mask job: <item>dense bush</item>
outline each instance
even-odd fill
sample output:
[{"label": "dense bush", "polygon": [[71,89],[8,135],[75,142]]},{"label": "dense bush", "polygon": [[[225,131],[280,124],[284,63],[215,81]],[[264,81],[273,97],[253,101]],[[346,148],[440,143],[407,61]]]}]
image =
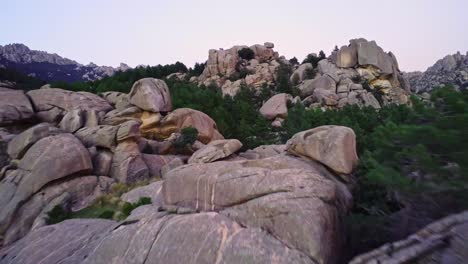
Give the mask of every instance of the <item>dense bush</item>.
[{"label": "dense bush", "polygon": [[320,51],[318,57],[316,54],[312,53],[307,55],[305,59],[303,60],[302,64],[307,63],[311,63],[314,69],[317,67],[319,61],[320,61],[326,58],[326,56],[324,52],[322,51]]},{"label": "dense bush", "polygon": [[245,60],[250,60],[254,58],[255,56],[255,54],[253,50],[249,48],[242,48],[242,49],[238,51],[238,53],[239,57]]},{"label": "dense bush", "polygon": [[203,72],[206,66],[206,63],[195,63],[194,67],[189,69],[189,71],[188,71],[191,76],[200,76]]},{"label": "dense bush", "polygon": [[[184,73],[188,72],[187,68],[182,62],[177,62],[174,64],[166,65],[148,66],[146,67],[142,66],[122,72],[117,72],[112,76],[103,78],[103,79],[91,82],[80,82],[74,83],[56,82],[52,83],[52,87],[62,88],[73,91],[86,91],[94,93],[100,93],[110,91],[115,91],[127,93],[129,92],[134,82],[138,81],[140,79],[150,77],[161,79],[169,75],[170,74],[179,72]],[[200,71],[202,66],[196,65],[197,71]]]},{"label": "dense bush", "polygon": [[15,83],[15,85],[17,89],[28,90],[37,89],[41,87],[41,86],[45,84],[45,82],[36,78],[30,77],[15,70],[14,69],[0,68],[0,80],[7,81]]},{"label": "dense bush", "polygon": [[196,128],[190,127],[186,127],[181,130],[181,134],[173,143],[173,145],[176,149],[181,150],[193,144],[197,139],[198,135],[198,131]]}]

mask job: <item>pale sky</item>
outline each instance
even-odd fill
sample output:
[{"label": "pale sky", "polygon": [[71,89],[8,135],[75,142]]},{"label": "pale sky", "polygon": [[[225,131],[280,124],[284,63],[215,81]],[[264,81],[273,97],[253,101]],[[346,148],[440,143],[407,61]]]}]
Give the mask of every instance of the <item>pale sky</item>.
[{"label": "pale sky", "polygon": [[24,43],[32,49],[42,50],[69,58],[84,64],[91,62],[101,65],[117,66],[122,61],[133,67],[140,64],[151,65],[173,63],[180,60],[189,67],[196,62],[205,62],[210,48],[227,48],[237,44],[263,44],[266,40],[275,43],[275,50],[288,58],[296,56],[300,61],[309,53],[323,49],[328,55],[335,45],[347,45],[350,39],[360,37],[376,41],[384,50],[394,52],[403,71],[424,70],[446,55],[459,51],[465,54],[468,49],[468,0],[395,0],[389,1],[367,0],[222,0],[151,0],[75,0],[0,0],[0,45],[12,43]]}]

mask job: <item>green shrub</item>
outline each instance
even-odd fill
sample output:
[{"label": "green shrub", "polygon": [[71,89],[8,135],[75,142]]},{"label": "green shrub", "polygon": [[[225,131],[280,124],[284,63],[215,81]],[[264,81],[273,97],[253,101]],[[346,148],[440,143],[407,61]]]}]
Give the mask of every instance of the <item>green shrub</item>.
[{"label": "green shrub", "polygon": [[47,213],[47,218],[46,223],[49,225],[58,223],[63,221],[67,219],[69,219],[70,215],[71,214],[60,205],[58,205],[48,212]]},{"label": "green shrub", "polygon": [[255,56],[255,54],[253,50],[249,48],[242,48],[242,49],[238,51],[238,53],[239,57],[243,59],[248,61],[249,60],[253,59]]},{"label": "green shrub", "polygon": [[196,128],[190,127],[186,127],[181,130],[181,134],[179,138],[178,138],[173,142],[173,146],[177,149],[183,149],[193,144],[197,139],[198,135],[198,131]]},{"label": "green shrub", "polygon": [[112,210],[106,210],[102,212],[98,217],[98,218],[107,219],[112,219],[114,215],[115,212]]}]

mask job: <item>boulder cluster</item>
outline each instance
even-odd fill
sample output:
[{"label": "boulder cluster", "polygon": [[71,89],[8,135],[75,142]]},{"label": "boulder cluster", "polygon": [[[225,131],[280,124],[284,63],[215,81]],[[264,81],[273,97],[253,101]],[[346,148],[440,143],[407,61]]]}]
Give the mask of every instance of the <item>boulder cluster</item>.
[{"label": "boulder cluster", "polygon": [[368,41],[364,39],[352,39],[350,44],[332,52],[332,54],[326,59],[319,61],[316,70],[316,75],[314,79],[303,80],[305,69],[313,67],[310,65],[300,65],[294,72],[291,78],[300,81],[298,88],[303,99],[303,103],[310,107],[339,108],[349,105],[368,106],[379,108],[383,105],[394,103],[395,104],[409,104],[409,94],[410,88],[407,81],[400,72],[396,57],[390,52],[386,52],[373,41]]},{"label": "boulder cluster", "polygon": [[[275,44],[267,42],[263,45],[257,44],[249,47],[239,45],[226,50],[222,49],[218,50],[213,49],[209,51],[209,55],[205,69],[199,77],[194,77],[190,81],[195,81],[206,86],[215,85],[221,88],[223,94],[234,96],[240,89],[241,85],[245,85],[256,89],[266,86],[270,86],[274,84],[276,76],[276,72],[281,63],[289,63],[284,57],[280,57],[278,53],[273,50]],[[253,51],[253,57],[250,59],[244,59],[239,55],[239,51],[247,48]]]},{"label": "boulder cluster", "polygon": [[[86,207],[99,196],[107,192],[112,184],[118,182],[126,184],[161,176],[161,168],[167,164],[183,164],[188,160],[188,155],[182,155],[174,148],[174,142],[181,137],[182,128],[191,127],[198,129],[198,139],[191,150],[199,148],[214,140],[222,141],[223,137],[216,129],[216,123],[204,113],[186,108],[173,110],[169,89],[164,81],[150,78],[137,81],[129,94],[109,92],[100,96],[85,92],[73,92],[47,86],[26,93],[8,88],[0,88],[0,163],[1,167],[0,176],[0,232],[2,244],[7,245],[24,236],[32,229],[42,226],[46,223],[47,212],[57,205],[61,205],[73,211]],[[213,155],[214,159],[220,155]]]},{"label": "boulder cluster", "polygon": [[[325,126],[297,134],[285,145],[265,146],[239,153],[242,143],[235,139],[225,140],[217,130],[215,122],[206,114],[187,108],[173,110],[169,90],[163,80],[149,79],[137,80],[129,94],[111,92],[100,95],[45,87],[25,93],[15,90],[1,89],[12,99],[0,106],[1,125],[5,127],[0,135],[7,161],[1,172],[0,193],[0,232],[3,247],[0,251],[2,263],[297,263],[337,263],[344,241],[342,220],[352,205],[352,197],[347,185],[357,162],[355,134],[350,128],[336,126]],[[48,214],[56,205],[65,206],[73,211],[86,207],[117,183],[131,183],[151,178],[161,179],[120,196],[123,201],[136,202],[142,197],[151,197],[152,204],[136,208],[124,222],[100,219],[73,219],[54,225],[47,225]],[[187,127],[196,128],[199,132],[197,140],[190,148],[194,153],[179,154],[174,148],[174,140],[183,135],[180,130]]]}]

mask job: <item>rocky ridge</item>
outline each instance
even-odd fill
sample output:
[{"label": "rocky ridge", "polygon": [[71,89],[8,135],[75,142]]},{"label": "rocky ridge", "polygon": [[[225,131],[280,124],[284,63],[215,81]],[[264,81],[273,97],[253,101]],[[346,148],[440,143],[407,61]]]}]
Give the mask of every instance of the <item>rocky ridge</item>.
[{"label": "rocky ridge", "polygon": [[[315,67],[310,63],[306,63],[299,65],[294,64],[273,50],[275,44],[267,42],[263,45],[243,46],[235,46],[229,49],[210,50],[205,69],[201,75],[190,80],[204,86],[214,85],[220,88],[225,95],[235,96],[242,86],[249,87],[258,91],[262,88],[267,87],[273,91],[278,82],[280,67],[289,68],[289,84],[299,91],[298,98],[288,94],[278,94],[266,101],[261,110],[262,114],[271,121],[273,126],[280,126],[286,117],[288,104],[302,102],[306,107],[328,109],[341,108],[347,105],[369,106],[375,108],[390,104],[410,104],[410,85],[400,70],[395,55],[390,52],[386,52],[373,41],[368,41],[364,39],[352,39],[349,44],[335,51],[327,58],[320,60]],[[250,49],[253,55],[251,58],[241,57],[240,51]],[[173,74],[171,77],[181,78],[180,75]]]},{"label": "rocky ridge", "polygon": [[12,68],[22,73],[48,82],[55,81],[64,81],[68,82],[85,81],[91,81],[100,79],[107,76],[111,76],[118,71],[125,71],[131,68],[128,65],[121,63],[119,67],[115,68],[108,66],[101,66],[91,63],[87,65],[83,65],[77,62],[60,56],[56,54],[52,54],[42,51],[32,50],[23,44],[8,44],[10,45],[0,46],[0,67]]},{"label": "rocky ridge", "polygon": [[459,52],[452,55],[448,55],[438,61],[424,72],[409,72],[403,75],[410,81],[412,92],[419,93],[429,92],[434,88],[445,85],[454,85],[458,89],[468,89],[468,52],[464,55]]},{"label": "rocky ridge", "polygon": [[[4,88],[13,103],[0,105],[0,114],[4,131],[0,134],[6,165],[1,171],[0,194],[0,231],[3,247],[0,251],[1,263],[100,263],[137,261],[135,263],[178,263],[182,262],[204,263],[253,261],[257,263],[337,263],[343,244],[343,218],[351,207],[352,197],[347,185],[350,180],[349,174],[357,164],[354,132],[346,127],[329,126],[295,137],[285,146],[265,146],[236,155],[243,144],[236,139],[225,140],[216,128],[216,123],[206,114],[188,108],[172,109],[170,93],[164,81],[147,78],[136,82],[129,94],[111,92],[98,96],[90,93],[72,92],[46,86],[26,93]],[[82,219],[68,220],[56,225],[47,225],[48,214],[56,205],[74,211],[87,207],[100,196],[107,193],[114,184],[138,182],[155,177],[161,180],[123,195],[122,200],[133,201],[144,195],[152,198],[153,204],[138,208],[124,222]],[[199,131],[196,141],[184,150],[177,148],[175,142],[183,136],[182,128],[193,127]],[[321,155],[299,151],[319,146],[325,151]],[[328,131],[328,135],[342,135],[335,138],[321,136],[320,131]],[[335,149],[329,141],[339,144],[343,148]],[[14,115],[19,109],[28,114]]]}]

